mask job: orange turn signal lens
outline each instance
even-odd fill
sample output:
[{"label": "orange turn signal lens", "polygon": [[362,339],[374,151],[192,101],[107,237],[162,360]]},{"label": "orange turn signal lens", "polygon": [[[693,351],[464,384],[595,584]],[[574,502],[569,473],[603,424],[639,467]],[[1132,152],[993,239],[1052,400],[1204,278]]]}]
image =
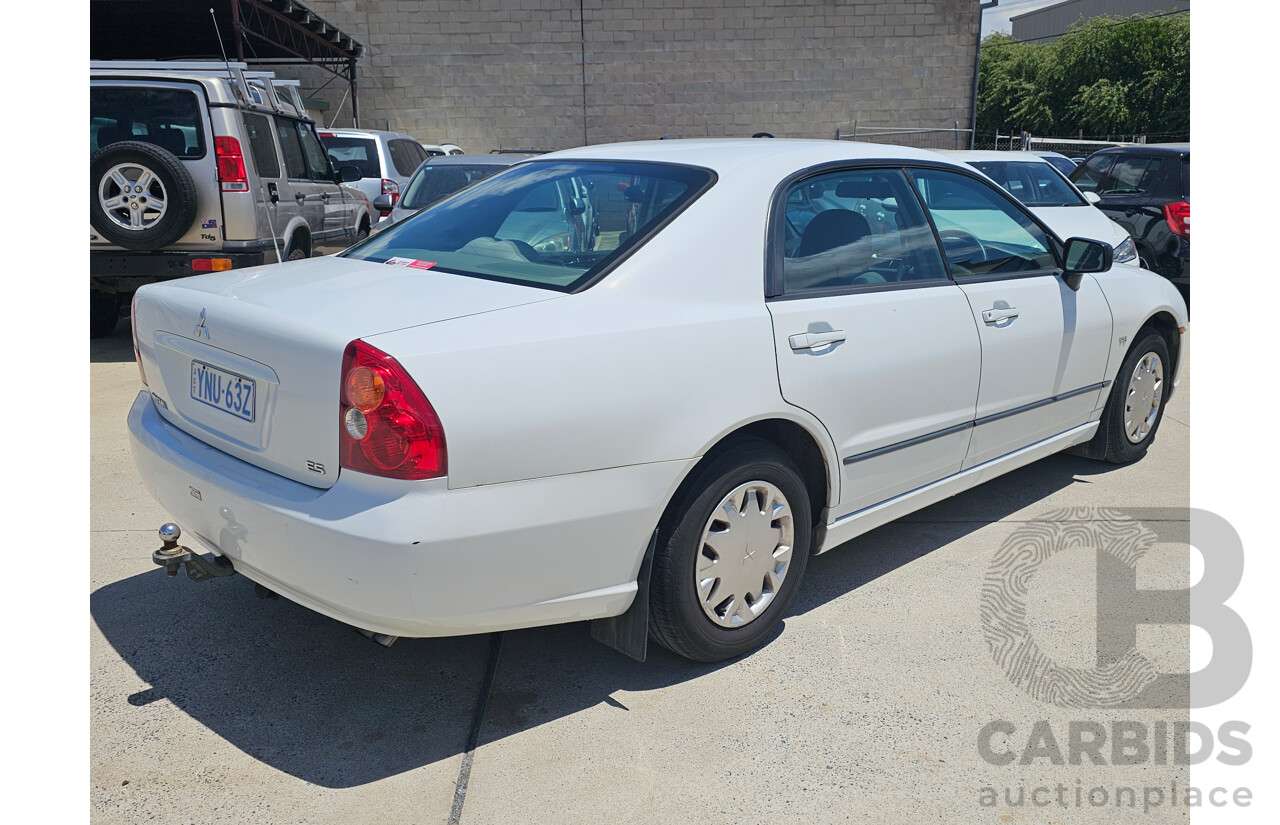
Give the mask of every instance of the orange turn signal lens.
[{"label": "orange turn signal lens", "polygon": [[385,396],[386,390],[384,378],[381,374],[374,370],[364,366],[358,366],[348,372],[344,384],[346,399],[349,404],[363,412],[369,412],[380,406]]},{"label": "orange turn signal lens", "polygon": [[199,272],[224,271],[232,269],[232,260],[224,258],[199,258],[197,259],[192,259],[190,263],[193,270]]}]

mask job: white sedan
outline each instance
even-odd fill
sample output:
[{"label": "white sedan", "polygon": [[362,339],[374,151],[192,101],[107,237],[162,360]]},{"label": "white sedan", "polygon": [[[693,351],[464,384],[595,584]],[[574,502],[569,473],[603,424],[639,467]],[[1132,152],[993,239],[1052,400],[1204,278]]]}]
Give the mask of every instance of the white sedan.
[{"label": "white sedan", "polygon": [[[600,640],[643,659],[646,636],[693,660],[722,661],[758,646],[786,613],[811,556],[983,481],[1067,448],[1110,462],[1134,462],[1153,442],[1187,348],[1187,308],[1168,280],[1113,261],[1109,244],[1060,237],[990,180],[962,163],[919,149],[831,141],[670,140],[589,147],[544,155],[487,179],[334,257],[187,278],[140,288],[134,305],[135,344],[144,385],[128,417],[134,455],[147,487],[200,548],[271,591],[383,639],[466,634],[589,619]],[[528,228],[539,221],[566,236],[532,245]],[[569,200],[550,198],[556,190],[585,193]]]},{"label": "white sedan", "polygon": [[1095,205],[1100,199],[1096,194],[1082,192],[1043,155],[1029,152],[981,150],[945,150],[947,156],[965,162],[982,172],[1012,194],[1062,237],[1084,237],[1112,244],[1114,261],[1120,263],[1138,263],[1138,254],[1136,246],[1127,229],[1112,219]]}]

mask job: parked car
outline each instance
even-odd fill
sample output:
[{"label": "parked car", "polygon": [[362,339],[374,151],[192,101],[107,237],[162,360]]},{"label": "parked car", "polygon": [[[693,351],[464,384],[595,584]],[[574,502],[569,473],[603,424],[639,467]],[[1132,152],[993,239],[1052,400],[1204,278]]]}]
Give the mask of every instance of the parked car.
[{"label": "parked car", "polygon": [[393,203],[389,196],[381,196],[375,203],[380,211],[389,208],[389,214],[375,225],[375,231],[380,231],[457,191],[507,168],[520,161],[535,156],[528,154],[492,154],[473,156],[467,155],[437,156],[429,158],[421,164],[410,179],[401,197]]},{"label": "parked car", "polygon": [[[1019,202],[971,167],[926,150],[866,143],[741,139],[596,145],[533,158],[476,184],[336,256],[272,269],[217,273],[141,289],[135,301],[136,343],[144,384],[127,419],[142,480],[198,549],[186,549],[171,526],[153,559],[176,574],[182,565],[242,573],[266,588],[378,638],[456,635],[593,619],[593,636],[643,660],[648,636],[685,657],[715,662],[742,654],[770,637],[795,595],[810,557],[897,518],[1065,448],[1114,463],[1136,462],[1152,444],[1187,350],[1185,304],[1171,283],[1138,267],[1112,265],[1111,247],[1093,240],[1061,240]],[[590,199],[601,230],[592,248],[559,251],[501,237],[501,228],[548,183]],[[857,206],[891,201],[896,214],[873,228]]]},{"label": "parked car", "polygon": [[1058,152],[1045,150],[1029,150],[1027,154],[1033,155],[1044,159],[1065,176],[1069,176],[1076,166],[1076,162],[1062,154]]},{"label": "parked car", "polygon": [[1177,285],[1189,296],[1190,144],[1133,145],[1103,149],[1090,155],[1071,176],[1072,181],[1081,191],[1099,196],[1097,206],[1125,228],[1134,239],[1141,265],[1164,276]]},{"label": "parked car", "polygon": [[339,184],[360,179],[357,167],[331,167],[298,95],[296,83],[282,82],[267,73],[246,74],[244,63],[91,61],[90,66],[90,215],[91,337],[108,336],[116,327],[122,306],[140,285],[206,271],[235,269],[340,250],[368,234],[371,224],[367,203]]},{"label": "parked car", "polygon": [[985,174],[1029,208],[1063,239],[1071,237],[1084,237],[1106,242],[1112,246],[1114,261],[1118,263],[1136,263],[1137,255],[1134,243],[1125,229],[1100,210],[1045,158],[1031,153],[1000,151],[947,151],[950,156],[967,163]]},{"label": "parked car", "polygon": [[464,150],[455,144],[450,143],[438,144],[420,142],[420,144],[427,153],[431,156],[443,156],[460,155],[465,154]]},{"label": "parked car", "polygon": [[[360,170],[362,177],[356,185],[372,203],[384,195],[389,196],[393,205],[416,168],[431,155],[414,138],[392,131],[345,129],[327,129],[320,131],[319,136],[334,166],[352,165]],[[381,210],[378,217],[386,217],[390,210]]]}]

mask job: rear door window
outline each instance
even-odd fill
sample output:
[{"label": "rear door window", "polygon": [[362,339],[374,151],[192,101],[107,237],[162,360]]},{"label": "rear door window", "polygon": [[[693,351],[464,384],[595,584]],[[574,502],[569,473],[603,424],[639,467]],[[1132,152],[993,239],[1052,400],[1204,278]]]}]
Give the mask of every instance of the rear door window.
[{"label": "rear door window", "polygon": [[109,87],[91,85],[91,152],[120,141],[141,141],[160,147],[183,159],[203,158],[206,152],[204,123],[199,99],[193,91],[135,86]]},{"label": "rear door window", "polygon": [[388,143],[392,164],[397,174],[402,177],[406,177],[412,174],[416,169],[427,157],[425,152],[417,142],[404,139],[392,139]]},{"label": "rear door window", "polygon": [[275,121],[276,132],[285,161],[285,165],[288,178],[296,180],[305,180],[309,179],[306,160],[295,122],[277,117]]},{"label": "rear door window", "polygon": [[1162,159],[1156,157],[1140,156],[1130,156],[1117,159],[1104,182],[1105,187],[1098,190],[1100,194],[1108,193],[1119,194],[1141,194],[1147,191],[1156,177],[1158,177],[1162,164]]}]

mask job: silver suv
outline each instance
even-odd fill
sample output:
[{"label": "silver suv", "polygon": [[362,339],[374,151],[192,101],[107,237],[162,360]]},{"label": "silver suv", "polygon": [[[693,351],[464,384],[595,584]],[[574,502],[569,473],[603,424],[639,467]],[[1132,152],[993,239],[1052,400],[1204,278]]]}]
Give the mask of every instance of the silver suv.
[{"label": "silver suv", "polygon": [[[348,129],[321,129],[318,134],[334,167],[353,165],[360,170],[362,178],[354,187],[361,190],[372,202],[382,196],[388,196],[393,204],[404,190],[414,172],[431,154],[411,136],[391,131]],[[383,210],[374,220],[388,215],[390,210]]]},{"label": "silver suv", "polygon": [[367,235],[371,225],[369,201],[359,191],[339,184],[358,181],[362,175],[356,166],[333,167],[301,102],[297,82],[278,79],[268,72],[249,72],[243,63],[91,61],[90,66],[91,337],[107,336],[114,330],[123,302],[142,284],[194,274],[292,260],[341,250]]}]

